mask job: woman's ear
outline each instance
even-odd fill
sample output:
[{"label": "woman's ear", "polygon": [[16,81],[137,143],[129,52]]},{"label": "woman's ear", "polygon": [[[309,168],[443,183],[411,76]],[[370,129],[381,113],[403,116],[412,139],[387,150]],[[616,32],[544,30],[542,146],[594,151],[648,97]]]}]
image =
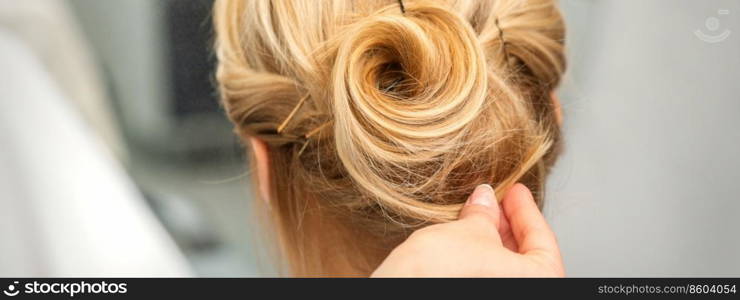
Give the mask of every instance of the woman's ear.
[{"label": "woman's ear", "polygon": [[553,90],[550,94],[553,102],[554,112],[556,116],[556,120],[559,126],[562,126],[563,119],[561,107],[561,104],[557,95]]},{"label": "woman's ear", "polygon": [[255,163],[258,179],[258,186],[260,195],[267,204],[270,205],[271,194],[270,196],[271,186],[270,177],[269,148],[265,142],[255,137],[250,137],[249,139],[254,155]]}]

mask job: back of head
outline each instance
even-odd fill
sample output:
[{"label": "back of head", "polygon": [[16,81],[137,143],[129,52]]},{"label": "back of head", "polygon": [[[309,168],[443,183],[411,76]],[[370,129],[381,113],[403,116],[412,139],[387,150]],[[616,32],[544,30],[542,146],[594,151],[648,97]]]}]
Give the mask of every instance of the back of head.
[{"label": "back of head", "polygon": [[358,1],[332,0],[255,1],[218,0],[215,7],[216,49],[219,61],[217,76],[225,110],[242,138],[255,137],[267,142],[270,151],[272,210],[283,251],[297,275],[361,275],[370,273],[390,251],[414,229],[424,225],[454,220],[468,194],[481,182],[494,185],[498,196],[517,181],[532,189],[541,206],[544,180],[558,150],[559,129],[550,95],[559,82],[565,67],[563,48],[564,28],[560,13],[552,0],[404,0],[402,9],[396,0]]}]

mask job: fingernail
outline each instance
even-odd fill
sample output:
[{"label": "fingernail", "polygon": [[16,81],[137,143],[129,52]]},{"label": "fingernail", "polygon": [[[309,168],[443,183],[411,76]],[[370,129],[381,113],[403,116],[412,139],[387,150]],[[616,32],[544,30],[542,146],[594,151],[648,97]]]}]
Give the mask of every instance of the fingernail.
[{"label": "fingernail", "polygon": [[490,185],[486,184],[482,184],[477,186],[474,191],[469,198],[467,204],[470,205],[474,204],[475,205],[480,205],[488,207],[492,207],[496,204],[494,190]]}]

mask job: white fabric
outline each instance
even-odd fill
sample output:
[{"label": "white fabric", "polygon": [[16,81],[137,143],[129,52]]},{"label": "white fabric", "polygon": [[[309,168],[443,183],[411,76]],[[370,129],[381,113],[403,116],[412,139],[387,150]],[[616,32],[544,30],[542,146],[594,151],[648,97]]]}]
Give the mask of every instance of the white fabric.
[{"label": "white fabric", "polygon": [[184,258],[161,225],[156,219],[127,175],[109,151],[64,97],[40,62],[22,42],[0,29],[0,276],[190,276],[191,272]]},{"label": "white fabric", "polygon": [[73,13],[65,0],[0,0],[0,28],[6,29],[30,48],[53,80],[64,97],[72,103],[75,109],[79,110],[84,120],[92,125],[95,131],[106,143],[120,159],[128,159],[122,136],[114,116],[110,100],[107,95],[102,74],[98,69],[91,49]]}]

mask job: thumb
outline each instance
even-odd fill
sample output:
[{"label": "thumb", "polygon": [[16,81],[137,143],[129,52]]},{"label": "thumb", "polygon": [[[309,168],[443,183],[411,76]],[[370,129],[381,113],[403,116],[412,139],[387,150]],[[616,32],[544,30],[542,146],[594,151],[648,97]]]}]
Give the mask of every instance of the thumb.
[{"label": "thumb", "polygon": [[477,186],[466,202],[459,215],[459,220],[476,220],[481,221],[487,225],[496,232],[500,225],[501,210],[496,198],[493,188],[487,184],[482,184]]}]

